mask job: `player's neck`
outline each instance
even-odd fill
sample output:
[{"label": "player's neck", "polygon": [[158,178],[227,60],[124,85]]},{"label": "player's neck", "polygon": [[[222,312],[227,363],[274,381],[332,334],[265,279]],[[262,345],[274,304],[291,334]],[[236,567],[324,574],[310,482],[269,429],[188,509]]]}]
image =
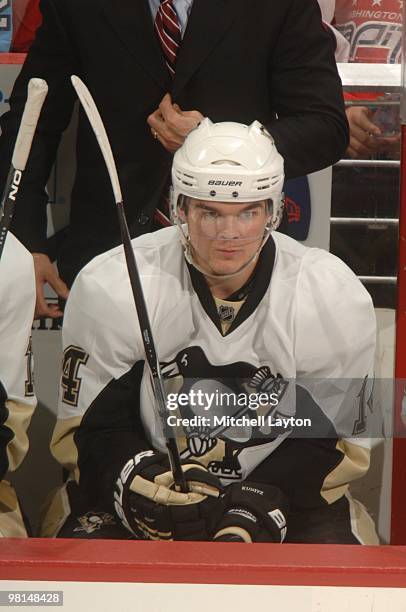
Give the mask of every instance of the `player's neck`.
[{"label": "player's neck", "polygon": [[209,288],[213,296],[220,299],[226,299],[231,295],[237,292],[242,287],[245,285],[251,276],[255,267],[255,262],[250,266],[235,277],[223,279],[221,278],[205,277]]}]

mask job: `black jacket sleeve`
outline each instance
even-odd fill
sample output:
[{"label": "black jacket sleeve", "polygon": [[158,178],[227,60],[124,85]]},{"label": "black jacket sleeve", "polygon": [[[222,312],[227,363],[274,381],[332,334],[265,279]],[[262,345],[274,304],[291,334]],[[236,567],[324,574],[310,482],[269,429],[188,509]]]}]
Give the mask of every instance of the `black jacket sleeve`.
[{"label": "black jacket sleeve", "polygon": [[19,197],[11,229],[30,251],[46,252],[46,212],[47,196],[45,188],[55,157],[62,133],[69,123],[75,98],[75,94],[70,81],[70,74],[78,72],[78,63],[69,41],[67,32],[57,8],[57,3],[52,0],[41,0],[40,6],[44,21],[38,30],[37,35],[15,84],[10,100],[10,110],[1,117],[0,123],[2,134],[0,140],[0,193],[3,190],[19,125],[26,100],[28,82],[33,76],[47,80],[49,91],[41,115],[32,147],[29,161],[25,170],[19,192]]},{"label": "black jacket sleeve", "polygon": [[285,159],[285,173],[288,178],[314,172],[335,163],[343,154],[348,144],[348,124],[346,119],[342,91],[342,85],[337,70],[330,36],[323,26],[320,12],[317,2],[306,0],[293,0],[272,55],[269,68],[270,74],[269,90],[271,98],[271,104],[277,115],[277,119],[269,123],[268,128],[275,140],[278,150]]}]

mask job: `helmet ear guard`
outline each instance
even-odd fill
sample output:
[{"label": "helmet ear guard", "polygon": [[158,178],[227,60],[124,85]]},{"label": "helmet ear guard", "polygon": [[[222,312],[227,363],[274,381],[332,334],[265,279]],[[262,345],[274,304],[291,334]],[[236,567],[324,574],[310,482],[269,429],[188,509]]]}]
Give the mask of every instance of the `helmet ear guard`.
[{"label": "helmet ear guard", "polygon": [[285,194],[282,192],[280,195],[278,202],[272,202],[272,213],[271,218],[269,222],[265,228],[270,231],[274,231],[278,228],[282,221],[285,203]]}]

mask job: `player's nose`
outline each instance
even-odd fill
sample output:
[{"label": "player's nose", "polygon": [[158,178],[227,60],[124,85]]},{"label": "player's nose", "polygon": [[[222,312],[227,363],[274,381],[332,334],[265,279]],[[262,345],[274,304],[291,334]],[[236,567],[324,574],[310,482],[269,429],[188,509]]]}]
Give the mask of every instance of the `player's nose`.
[{"label": "player's nose", "polygon": [[218,224],[218,239],[235,239],[240,237],[241,233],[238,222],[237,218],[233,215],[224,215],[219,219]]}]

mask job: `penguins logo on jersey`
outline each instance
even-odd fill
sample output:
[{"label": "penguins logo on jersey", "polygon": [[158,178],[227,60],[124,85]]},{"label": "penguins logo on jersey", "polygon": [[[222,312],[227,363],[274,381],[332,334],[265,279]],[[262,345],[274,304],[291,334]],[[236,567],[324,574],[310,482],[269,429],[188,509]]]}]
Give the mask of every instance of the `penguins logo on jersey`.
[{"label": "penguins logo on jersey", "polygon": [[[234,427],[226,424],[212,427],[214,416],[227,416],[235,418],[245,415],[253,417],[259,414],[267,417],[277,410],[289,383],[279,374],[274,375],[268,366],[256,367],[243,361],[216,367],[210,363],[201,347],[193,346],[180,351],[172,361],[161,363],[161,371],[167,382],[166,387],[168,393],[175,391],[189,396],[212,397],[214,401],[208,405],[194,403],[177,407],[177,414],[190,422],[195,417],[204,417],[210,414],[210,425],[199,424],[191,426],[183,426],[184,438],[180,445],[182,459],[198,457],[200,462],[205,464],[211,472],[226,480],[239,480],[242,476],[238,455],[244,448],[268,443],[272,437],[277,437],[279,432],[273,435],[269,430],[263,432],[258,428],[250,426]],[[278,405],[264,405],[254,412],[250,407],[248,401],[241,404],[232,399],[261,393],[276,394],[279,400]]]},{"label": "penguins logo on jersey", "polygon": [[116,525],[116,522],[114,518],[111,514],[102,512],[89,512],[77,518],[77,519],[80,524],[80,526],[74,528],[73,532],[84,532],[88,534],[94,533],[95,531],[99,531],[102,527],[107,526]]}]

